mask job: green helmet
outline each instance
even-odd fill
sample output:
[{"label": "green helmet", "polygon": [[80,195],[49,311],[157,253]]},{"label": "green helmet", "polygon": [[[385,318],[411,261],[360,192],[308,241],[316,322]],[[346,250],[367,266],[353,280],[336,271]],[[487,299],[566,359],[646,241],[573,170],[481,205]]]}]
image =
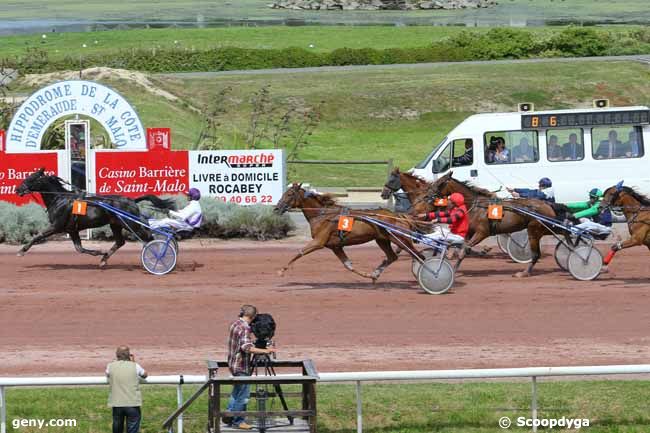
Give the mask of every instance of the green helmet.
[{"label": "green helmet", "polygon": [[594,188],[590,190],[589,195],[590,198],[599,198],[603,197],[603,193],[600,189],[596,188]]}]

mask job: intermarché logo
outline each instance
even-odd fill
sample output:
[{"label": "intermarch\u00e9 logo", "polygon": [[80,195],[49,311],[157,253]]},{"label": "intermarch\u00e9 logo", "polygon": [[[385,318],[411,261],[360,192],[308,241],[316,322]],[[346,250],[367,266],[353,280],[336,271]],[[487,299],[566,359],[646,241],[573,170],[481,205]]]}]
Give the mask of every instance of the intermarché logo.
[{"label": "intermarch\u00e9 logo", "polygon": [[14,419],[12,421],[12,426],[14,430],[30,427],[39,429],[55,427],[77,427],[77,419]]}]

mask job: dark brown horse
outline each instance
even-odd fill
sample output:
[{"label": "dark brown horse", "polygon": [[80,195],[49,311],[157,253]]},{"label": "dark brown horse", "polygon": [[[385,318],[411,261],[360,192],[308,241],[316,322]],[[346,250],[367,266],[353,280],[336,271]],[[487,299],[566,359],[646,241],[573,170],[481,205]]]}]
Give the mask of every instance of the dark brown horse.
[{"label": "dark brown horse", "polygon": [[[173,200],[164,200],[152,195],[147,195],[132,199],[116,195],[95,195],[87,196],[83,193],[74,193],[67,190],[62,179],[56,176],[46,174],[43,167],[28,176],[16,189],[17,194],[21,196],[32,193],[40,193],[45,204],[50,224],[45,230],[37,235],[19,250],[18,255],[22,256],[36,243],[44,240],[57,233],[68,233],[75,247],[78,252],[95,256],[102,256],[99,266],[105,266],[109,258],[121,247],[125,244],[123,229],[128,229],[142,239],[147,240],[151,238],[151,233],[142,226],[132,221],[126,220],[98,205],[98,201],[130,214],[144,224],[147,220],[141,215],[137,203],[147,200],[160,210],[167,210],[174,209]],[[83,248],[79,232],[86,229],[100,227],[105,225],[110,225],[114,240],[114,244],[108,252]],[[73,205],[76,200],[82,200],[87,204],[87,208],[83,215],[73,215]]]},{"label": "dark brown horse", "polygon": [[623,186],[622,182],[607,189],[600,204],[600,208],[620,207],[626,217],[630,238],[625,241],[612,245],[610,254],[605,259],[606,265],[610,262],[616,252],[622,249],[643,245],[650,249],[650,198],[642,194],[627,186]]},{"label": "dark brown horse", "polygon": [[[276,205],[274,210],[278,213],[283,213],[293,208],[301,209],[310,226],[312,240],[279,271],[279,275],[283,275],[293,262],[306,255],[323,248],[330,248],[342,263],[346,269],[365,278],[369,278],[376,281],[387,267],[397,259],[397,255],[392,248],[391,243],[416,251],[410,239],[402,236],[391,235],[384,229],[373,224],[356,218],[350,232],[342,232],[338,230],[339,217],[344,214],[348,214],[352,217],[367,216],[398,226],[404,229],[412,229],[412,219],[406,216],[395,214],[385,209],[377,210],[348,210],[338,204],[327,194],[322,195],[302,189],[302,184],[294,183],[285,193]],[[374,240],[386,255],[386,259],[370,274],[358,271],[353,266],[351,261],[344,252],[343,247],[362,244]]]},{"label": "dark brown horse", "polygon": [[[454,179],[451,172],[433,183],[430,189],[430,197],[422,203],[429,203],[433,197],[445,197],[456,191],[464,196],[470,219],[470,225],[467,237],[467,246],[471,248],[490,236],[505,233],[512,233],[527,229],[532,256],[532,260],[525,271],[515,273],[516,277],[527,277],[531,275],[533,268],[541,256],[540,245],[540,238],[553,233],[533,217],[517,212],[515,208],[524,208],[547,217],[555,219],[569,219],[576,222],[565,205],[551,203],[536,199],[511,199],[499,200],[503,208],[503,217],[499,220],[489,220],[487,210],[489,205],[497,200],[495,194],[489,191],[455,179]],[[466,253],[462,251],[455,268],[458,268]]]}]

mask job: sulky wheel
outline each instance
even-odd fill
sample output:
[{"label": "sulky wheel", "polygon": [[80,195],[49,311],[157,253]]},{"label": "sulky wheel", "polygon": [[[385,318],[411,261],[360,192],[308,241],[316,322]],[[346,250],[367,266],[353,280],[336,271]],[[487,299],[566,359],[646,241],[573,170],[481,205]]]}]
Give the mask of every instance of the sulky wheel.
[{"label": "sulky wheel", "polygon": [[[413,258],[412,261],[412,272],[416,279],[418,278],[418,273],[421,266],[421,262],[415,258]],[[426,248],[422,250],[419,253],[423,255],[425,260],[429,258],[433,257],[436,255],[436,251],[432,248]]]},{"label": "sulky wheel", "polygon": [[149,242],[143,248],[141,257],[142,263],[145,269],[152,274],[157,275],[164,275],[172,271],[176,265],[177,258],[177,254],[176,250],[173,246],[172,241],[168,242],[164,240],[157,239]]},{"label": "sulky wheel", "polygon": [[505,234],[500,234],[496,235],[496,238],[497,244],[499,248],[503,253],[508,254],[509,254],[507,248],[507,243],[509,239],[510,235],[503,233]]},{"label": "sulky wheel", "polygon": [[450,263],[442,257],[430,257],[421,266],[418,273],[418,281],[423,290],[430,294],[442,294],[446,292],[452,287],[454,280],[454,270]]},{"label": "sulky wheel", "polygon": [[599,250],[591,246],[584,245],[580,245],[573,250],[569,255],[568,260],[568,269],[572,276],[578,280],[587,281],[597,278],[600,273],[602,268],[603,258]]},{"label": "sulky wheel", "polygon": [[[554,254],[555,260],[559,267],[563,270],[568,271],[568,259],[570,254],[572,250],[567,247],[565,241],[560,241],[556,246]],[[579,246],[588,245],[581,240]]]},{"label": "sulky wheel", "polygon": [[528,263],[532,261],[532,255],[529,244],[528,235],[527,230],[523,230],[511,234],[508,239],[507,246],[508,253],[512,259],[514,261],[518,263]]},{"label": "sulky wheel", "polygon": [[[174,235],[169,236],[170,242],[170,243],[174,248],[177,254],[179,249],[178,241]],[[166,235],[159,234],[154,232],[153,235],[153,239],[160,240],[164,242],[168,239]]]}]

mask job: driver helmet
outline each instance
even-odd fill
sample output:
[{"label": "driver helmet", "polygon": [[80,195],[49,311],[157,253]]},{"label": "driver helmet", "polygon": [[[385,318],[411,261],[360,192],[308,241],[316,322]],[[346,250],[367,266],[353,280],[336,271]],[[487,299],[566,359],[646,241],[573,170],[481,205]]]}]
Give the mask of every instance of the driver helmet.
[{"label": "driver helmet", "polygon": [[450,201],[456,206],[460,206],[464,205],[464,197],[462,194],[455,192],[456,193],[452,193],[449,197]]},{"label": "driver helmet", "polygon": [[550,179],[546,177],[539,179],[539,187],[542,188],[547,188],[552,187],[552,183]]},{"label": "driver helmet", "polygon": [[603,193],[600,189],[596,188],[594,188],[589,191],[589,197],[592,198],[599,198],[603,197]]},{"label": "driver helmet", "polygon": [[200,191],[196,188],[190,188],[186,193],[186,194],[190,200],[198,200],[201,198],[201,194]]}]

